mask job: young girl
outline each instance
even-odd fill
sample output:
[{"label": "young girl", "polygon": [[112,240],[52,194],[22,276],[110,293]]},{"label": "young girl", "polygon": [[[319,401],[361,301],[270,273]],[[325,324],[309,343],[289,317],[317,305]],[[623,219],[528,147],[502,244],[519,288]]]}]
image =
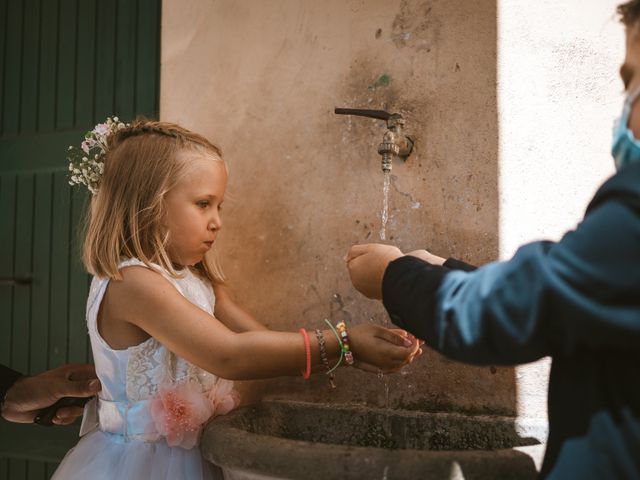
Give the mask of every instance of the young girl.
[{"label": "young girl", "polygon": [[114,117],[87,134],[79,161],[70,163],[71,184],[85,184],[93,194],[82,258],[88,271],[94,275],[87,304],[87,322],[97,373],[103,388],[96,402],[87,406],[79,443],[68,453],[54,475],[54,479],[206,479],[218,477],[221,472],[204,461],[197,446],[202,427],[213,416],[226,413],[238,403],[230,380],[256,379],[301,374],[308,379],[312,370],[327,372],[343,359],[368,371],[396,371],[421,353],[420,344],[403,331],[386,329],[369,323],[348,328],[343,324],[309,333],[303,328],[294,333],[269,331],[233,301],[217,265],[206,261],[205,255],[212,247],[222,227],[220,212],[227,182],[227,170],[219,148],[201,136],[170,123],[141,121],[125,126]]}]

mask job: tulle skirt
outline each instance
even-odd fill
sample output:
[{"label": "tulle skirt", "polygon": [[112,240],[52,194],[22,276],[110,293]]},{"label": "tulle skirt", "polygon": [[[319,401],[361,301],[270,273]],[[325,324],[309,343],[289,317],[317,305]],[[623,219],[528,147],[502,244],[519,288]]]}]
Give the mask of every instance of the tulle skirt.
[{"label": "tulle skirt", "polygon": [[221,470],[208,462],[203,458],[198,447],[187,450],[177,447],[170,447],[164,441],[148,442],[133,440],[126,440],[121,436],[97,430],[82,437],[77,445],[67,453],[51,480],[144,480],[148,479],[153,480],[220,480],[224,478]]}]

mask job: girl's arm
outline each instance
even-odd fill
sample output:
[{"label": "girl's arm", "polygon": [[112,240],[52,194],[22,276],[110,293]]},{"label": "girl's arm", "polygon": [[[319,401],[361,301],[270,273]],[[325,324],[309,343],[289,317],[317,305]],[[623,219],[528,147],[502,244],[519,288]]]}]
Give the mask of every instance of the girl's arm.
[{"label": "girl's arm", "polygon": [[231,330],[237,333],[252,331],[265,331],[269,329],[256,320],[253,316],[238,305],[233,298],[229,289],[226,285],[214,285],[213,288],[216,299],[214,316]]},{"label": "girl's arm", "polygon": [[[110,281],[102,306],[103,312],[102,322],[121,322],[130,323],[145,331],[177,355],[198,366],[223,378],[237,380],[267,378],[286,375],[297,376],[305,368],[306,354],[302,336],[298,333],[265,331],[233,332],[217,319],[191,303],[185,298],[161,275],[145,267],[131,266],[121,270],[123,281]],[[361,324],[349,329],[351,345],[356,359],[367,365],[372,365],[384,371],[396,371],[410,361],[418,348],[417,343],[409,342],[403,335],[373,324]],[[326,347],[330,362],[336,362],[340,352],[338,344],[330,330],[325,330]],[[312,368],[321,363],[318,344],[314,334],[310,331],[309,338]]]}]

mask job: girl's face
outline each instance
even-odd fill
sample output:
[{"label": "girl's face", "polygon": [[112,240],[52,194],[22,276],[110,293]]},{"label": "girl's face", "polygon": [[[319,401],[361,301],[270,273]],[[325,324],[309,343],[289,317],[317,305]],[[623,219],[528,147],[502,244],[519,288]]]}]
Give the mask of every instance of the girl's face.
[{"label": "girl's face", "polygon": [[167,215],[164,223],[169,232],[168,254],[173,263],[182,266],[194,265],[202,260],[205,254],[212,246],[222,225],[220,214],[220,209],[223,202],[227,181],[227,171],[223,162],[208,154],[188,150],[180,153],[179,161],[187,162],[187,173],[165,197]]}]

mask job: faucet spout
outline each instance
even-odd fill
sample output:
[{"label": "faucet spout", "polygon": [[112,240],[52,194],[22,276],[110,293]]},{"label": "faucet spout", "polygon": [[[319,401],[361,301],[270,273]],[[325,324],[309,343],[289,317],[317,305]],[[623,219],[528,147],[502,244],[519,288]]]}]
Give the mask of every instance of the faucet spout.
[{"label": "faucet spout", "polygon": [[383,172],[390,172],[392,168],[393,157],[400,157],[404,162],[412,151],[414,143],[413,139],[403,133],[403,128],[405,121],[401,114],[397,113],[392,114],[385,111],[377,110],[356,109],[336,108],[334,113],[344,115],[354,115],[385,120],[387,125],[387,130],[384,135],[382,143],[378,147],[378,152],[382,157],[382,168]]},{"label": "faucet spout", "polygon": [[399,154],[400,149],[396,141],[396,137],[392,130],[387,130],[384,135],[383,142],[379,145],[378,149],[378,153],[382,156],[382,168],[383,172],[390,172],[392,169],[392,164],[393,158]]}]

